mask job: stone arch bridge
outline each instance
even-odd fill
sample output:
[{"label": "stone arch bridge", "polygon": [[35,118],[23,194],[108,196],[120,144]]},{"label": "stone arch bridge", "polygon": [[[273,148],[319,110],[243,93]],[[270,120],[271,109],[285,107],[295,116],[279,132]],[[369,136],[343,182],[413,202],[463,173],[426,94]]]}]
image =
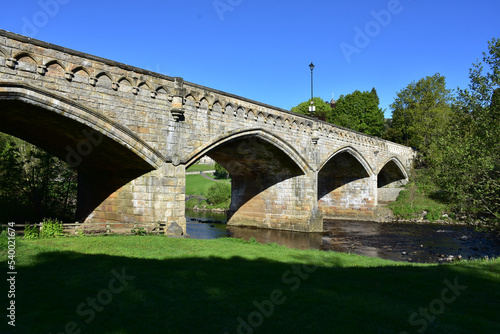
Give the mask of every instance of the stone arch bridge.
[{"label": "stone arch bridge", "polygon": [[232,176],[232,194],[229,224],[309,232],[322,231],[323,218],[371,219],[383,190],[406,182],[414,157],[412,149],[244,98],[170,77],[0,30],[0,131],[19,137],[45,149],[65,161],[78,170],[78,198],[77,219],[86,222],[165,222],[167,227],[175,222],[185,230],[185,169],[207,154],[225,167]]}]

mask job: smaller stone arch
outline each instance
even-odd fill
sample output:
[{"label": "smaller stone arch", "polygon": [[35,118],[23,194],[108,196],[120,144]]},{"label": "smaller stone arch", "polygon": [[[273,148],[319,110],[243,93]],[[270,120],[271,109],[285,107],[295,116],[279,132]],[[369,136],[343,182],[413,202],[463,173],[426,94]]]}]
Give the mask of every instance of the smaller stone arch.
[{"label": "smaller stone arch", "polygon": [[238,118],[243,119],[245,116],[245,108],[240,106],[236,109],[234,116]]},{"label": "smaller stone arch", "polygon": [[257,118],[254,111],[251,108],[246,115],[246,118],[250,121],[257,121]]},{"label": "smaller stone arch", "polygon": [[36,72],[39,63],[36,58],[36,57],[26,52],[21,52],[16,55],[16,56],[12,57],[16,60],[17,64],[17,68],[22,71],[32,72]]},{"label": "smaller stone arch", "polygon": [[63,63],[58,60],[50,60],[44,65],[46,68],[46,74],[47,76],[60,77],[64,77],[66,72],[66,67]]},{"label": "smaller stone arch", "polygon": [[212,104],[212,108],[211,109],[214,113],[214,115],[219,115],[223,113],[222,108],[222,107],[221,103],[217,100]]},{"label": "smaller stone arch", "polygon": [[139,81],[137,85],[137,86],[139,89],[143,89],[151,91],[152,90],[150,84],[146,81]]},{"label": "smaller stone arch", "polygon": [[208,110],[209,104],[208,100],[207,99],[203,97],[203,99],[202,97],[199,104],[199,108],[202,109]]},{"label": "smaller stone arch", "polygon": [[161,85],[157,87],[154,92],[154,96],[160,100],[168,100],[168,96],[169,92],[168,88],[162,85]]},{"label": "smaller stone arch", "polygon": [[265,124],[270,124],[268,125],[274,126],[276,122],[276,120],[274,116],[275,115],[270,114],[265,117]]},{"label": "smaller stone arch", "polygon": [[111,88],[112,84],[114,81],[112,77],[109,73],[103,71],[103,72],[98,73],[95,77],[96,79],[96,86],[98,87],[107,88]]},{"label": "smaller stone arch", "polygon": [[223,113],[228,115],[232,115],[235,109],[233,105],[231,103],[227,103],[224,109],[223,108]]},{"label": "smaller stone arch", "polygon": [[150,85],[145,81],[136,81],[136,86],[133,87],[132,90],[135,95],[144,96],[146,96],[151,93],[152,90]]},{"label": "smaller stone arch", "polygon": [[39,58],[27,52],[21,52],[12,57],[15,59],[19,62],[31,63],[35,65],[37,65],[41,62],[36,59]]},{"label": "smaller stone arch", "polygon": [[278,116],[277,118],[276,116],[275,125],[278,129],[279,128],[283,127],[283,118],[281,116]]},{"label": "smaller stone arch", "polygon": [[129,93],[132,91],[133,83],[130,79],[124,76],[121,76],[116,82],[118,87],[116,88],[119,88],[114,90],[116,90],[127,93]]},{"label": "smaller stone arch", "polygon": [[256,121],[259,122],[265,123],[266,119],[266,117],[263,112],[258,112],[257,118]]},{"label": "smaller stone arch", "polygon": [[288,118],[286,119],[285,120],[283,124],[283,126],[285,129],[289,129],[291,128],[290,124],[290,120]]},{"label": "smaller stone arch", "polygon": [[85,68],[82,66],[77,66],[70,72],[72,72],[74,76],[73,81],[79,83],[87,83],[91,75],[89,70]]},{"label": "smaller stone arch", "polygon": [[184,104],[187,106],[196,107],[196,100],[194,96],[190,94],[184,98]]}]

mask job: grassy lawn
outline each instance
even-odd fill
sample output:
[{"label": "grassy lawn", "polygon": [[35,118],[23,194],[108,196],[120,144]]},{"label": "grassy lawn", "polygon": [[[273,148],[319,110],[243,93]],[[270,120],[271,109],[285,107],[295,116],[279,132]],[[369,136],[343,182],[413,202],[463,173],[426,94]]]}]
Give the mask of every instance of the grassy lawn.
[{"label": "grassy lawn", "polygon": [[215,169],[214,165],[196,164],[195,164],[191,166],[185,171],[189,172],[202,171],[214,170]]},{"label": "grassy lawn", "polygon": [[[208,188],[216,182],[209,180],[199,175],[186,175],[186,195],[194,195],[207,196]],[[230,183],[230,180],[221,180],[217,182],[225,182]]]},{"label": "grassy lawn", "polygon": [[[385,333],[500,333],[500,260],[467,262],[443,265],[399,263],[356,255],[317,251],[301,251],[273,245],[263,245],[232,239],[203,240],[171,239],[160,236],[103,236],[32,240],[17,240],[16,319],[17,333],[97,333]],[[7,258],[5,240],[0,255],[4,265]],[[4,318],[0,332],[12,333]]]}]

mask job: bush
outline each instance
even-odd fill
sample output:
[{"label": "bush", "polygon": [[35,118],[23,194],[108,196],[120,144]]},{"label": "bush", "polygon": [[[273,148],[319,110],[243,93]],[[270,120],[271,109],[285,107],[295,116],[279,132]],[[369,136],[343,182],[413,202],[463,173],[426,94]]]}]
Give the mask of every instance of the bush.
[{"label": "bush", "polygon": [[186,202],[185,206],[187,209],[191,209],[198,205],[199,205],[200,201],[198,198],[191,198],[187,201]]},{"label": "bush", "polygon": [[24,238],[27,239],[35,239],[39,238],[39,230],[37,226],[36,225],[32,226],[31,226],[28,224],[26,224],[24,230]]},{"label": "bush", "polygon": [[147,231],[143,228],[142,227],[140,228],[135,228],[131,230],[131,233],[138,236],[143,236],[147,235]]},{"label": "bush", "polygon": [[401,191],[396,201],[388,205],[392,210],[394,215],[403,219],[415,219],[424,218],[432,222],[439,220],[446,211],[446,205],[440,197],[441,197],[436,190],[437,188],[430,177],[427,170],[421,170],[415,170],[410,182],[406,185],[406,189]]},{"label": "bush", "polygon": [[55,238],[63,235],[63,227],[62,222],[56,219],[46,218],[42,221],[42,228],[40,232],[40,237],[43,238]]},{"label": "bush", "polygon": [[231,197],[231,187],[228,183],[218,182],[208,188],[207,202],[212,205],[214,205],[222,203],[229,200]]},{"label": "bush", "polygon": [[229,176],[229,174],[226,169],[219,164],[217,163],[216,162],[214,166],[215,170],[215,177],[218,179],[227,179]]}]

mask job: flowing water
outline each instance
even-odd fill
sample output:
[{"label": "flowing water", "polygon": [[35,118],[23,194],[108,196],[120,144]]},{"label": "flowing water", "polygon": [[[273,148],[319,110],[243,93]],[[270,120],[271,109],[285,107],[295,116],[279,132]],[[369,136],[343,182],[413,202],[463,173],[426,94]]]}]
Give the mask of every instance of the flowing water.
[{"label": "flowing water", "polygon": [[500,256],[500,238],[490,233],[477,231],[473,227],[452,225],[436,224],[401,223],[385,223],[350,221],[324,221],[324,233],[307,233],[226,226],[227,218],[225,214],[197,212],[186,209],[186,215],[188,219],[187,232],[191,238],[202,239],[211,239],[225,237],[233,237],[248,240],[254,238],[261,243],[275,243],[296,249],[317,249],[329,251],[345,252],[399,261],[420,262],[434,262],[447,261],[459,258],[468,259]]}]

